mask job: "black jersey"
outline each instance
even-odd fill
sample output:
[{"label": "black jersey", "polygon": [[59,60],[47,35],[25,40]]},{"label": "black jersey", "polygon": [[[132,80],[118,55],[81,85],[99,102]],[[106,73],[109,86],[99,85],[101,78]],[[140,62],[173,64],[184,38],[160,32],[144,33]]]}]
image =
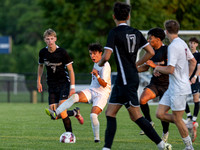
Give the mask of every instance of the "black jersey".
[{"label": "black jersey", "polygon": [[[162,46],[158,49],[153,51],[155,51],[155,55],[150,59],[155,63],[156,63],[164,61],[164,62],[163,66],[167,66],[167,46],[163,45],[165,46]],[[161,74],[161,75],[157,77],[153,75],[150,82],[157,85],[168,85],[169,83],[169,75],[165,74]]]},{"label": "black jersey", "polygon": [[125,24],[122,24],[112,29],[109,33],[106,46],[105,49],[109,49],[113,51],[114,53],[115,59],[117,66],[117,72],[118,72],[117,76],[116,83],[126,85],[132,82],[134,82],[138,80],[137,76],[138,76],[137,70],[135,62],[137,57],[137,53],[139,49],[145,47],[148,43],[147,41],[139,30],[133,28]]},{"label": "black jersey", "polygon": [[[200,53],[198,52],[194,52],[196,53],[193,53],[194,58],[196,59],[197,63],[193,72],[190,78],[190,80],[194,77],[195,73],[196,73],[198,64],[200,64]],[[197,75],[196,83],[197,82],[199,82],[198,77]]]},{"label": "black jersey", "polygon": [[52,53],[49,52],[47,47],[44,48],[40,50],[39,55],[39,64],[45,64],[47,71],[47,83],[50,84],[54,84],[59,83],[57,84],[64,82],[69,82],[69,77],[66,69],[66,65],[72,63],[72,59],[69,56],[65,49],[61,48],[57,46],[56,50]]}]

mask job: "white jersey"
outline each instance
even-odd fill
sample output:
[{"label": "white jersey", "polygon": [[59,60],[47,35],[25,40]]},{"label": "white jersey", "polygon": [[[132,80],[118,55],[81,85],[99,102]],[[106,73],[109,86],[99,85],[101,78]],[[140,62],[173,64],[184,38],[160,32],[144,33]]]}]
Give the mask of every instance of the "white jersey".
[{"label": "white jersey", "polygon": [[175,67],[174,72],[173,74],[169,74],[169,85],[168,89],[170,94],[175,95],[183,95],[190,94],[191,92],[191,86],[189,82],[189,67],[188,60],[192,59],[194,57],[189,49],[187,45],[183,40],[178,37],[179,38],[175,38],[168,47],[168,65]]},{"label": "white jersey", "polygon": [[108,94],[109,95],[111,91],[111,68],[109,63],[107,62],[106,62],[103,67],[99,67],[97,63],[94,63],[94,64],[93,68],[97,70],[100,77],[102,79],[106,82],[107,82],[107,86],[106,87],[102,87],[99,83],[96,76],[94,75],[92,75],[92,79],[89,89],[91,89],[96,92],[101,94],[106,95]]}]

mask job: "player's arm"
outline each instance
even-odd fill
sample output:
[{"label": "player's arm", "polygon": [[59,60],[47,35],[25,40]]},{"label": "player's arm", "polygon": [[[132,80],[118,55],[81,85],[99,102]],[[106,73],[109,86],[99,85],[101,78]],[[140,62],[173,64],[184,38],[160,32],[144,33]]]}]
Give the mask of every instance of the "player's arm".
[{"label": "player's arm", "polygon": [[154,74],[155,76],[159,76],[161,74],[159,73],[166,74],[173,74],[174,72],[175,67],[170,65],[166,66],[156,66],[156,68],[154,70]]},{"label": "player's arm", "polygon": [[99,75],[97,70],[95,69],[93,69],[91,73],[92,74],[96,76],[98,81],[101,86],[106,87],[107,86],[107,82],[104,81],[104,79],[102,79]]},{"label": "player's arm", "polygon": [[42,88],[41,80],[43,72],[44,66],[43,64],[39,64],[38,67],[37,80],[37,86],[38,92],[42,92],[43,91]]},{"label": "player's arm", "polygon": [[191,78],[191,82],[193,85],[196,81],[196,80],[200,73],[200,64],[198,64],[197,67],[197,69],[194,76]]},{"label": "player's arm", "polygon": [[75,76],[73,68],[72,63],[71,63],[67,65],[67,67],[70,79],[70,90],[69,97],[73,94],[75,93]]},{"label": "player's arm", "polygon": [[193,56],[193,58],[188,60],[189,62],[189,78],[191,76],[195,68],[197,62],[195,58]]},{"label": "player's arm", "polygon": [[155,55],[155,53],[152,47],[148,44],[145,48],[144,46],[144,50],[147,52],[136,62],[136,66],[139,66],[143,64],[153,56]]},{"label": "player's arm", "polygon": [[112,50],[106,49],[105,49],[101,59],[98,64],[100,67],[104,66],[104,63],[110,59],[112,52]]},{"label": "player's arm", "polygon": [[138,72],[144,72],[148,70],[149,69],[149,65],[144,64],[142,65],[137,67]]}]

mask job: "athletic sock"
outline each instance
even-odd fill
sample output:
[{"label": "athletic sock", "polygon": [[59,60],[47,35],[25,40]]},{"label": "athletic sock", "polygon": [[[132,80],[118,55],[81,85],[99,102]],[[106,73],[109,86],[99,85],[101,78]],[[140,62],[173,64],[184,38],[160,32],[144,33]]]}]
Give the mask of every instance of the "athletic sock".
[{"label": "athletic sock", "polygon": [[157,133],[149,122],[148,120],[147,120],[143,117],[140,118],[135,121],[135,122],[145,133],[151,140],[157,144],[158,144],[162,141],[158,134]]},{"label": "athletic sock", "polygon": [[186,137],[181,139],[183,140],[183,141],[186,146],[187,147],[188,147],[192,145],[192,142],[190,136],[189,135]]},{"label": "athletic sock", "polygon": [[144,104],[145,105],[141,104],[140,105],[140,106],[145,118],[150,122],[153,121],[151,119],[149,105],[148,107],[148,103]]},{"label": "athletic sock", "polygon": [[74,110],[68,110],[67,113],[69,117],[74,116],[75,116],[75,114]]},{"label": "athletic sock", "polygon": [[117,126],[116,118],[108,116],[106,116],[107,120],[107,127],[105,133],[105,143],[104,147],[107,148],[111,148],[114,138],[116,132]]},{"label": "athletic sock", "polygon": [[194,107],[194,111],[192,120],[195,121],[196,121],[199,111],[199,102],[195,102],[194,104],[195,106]]},{"label": "athletic sock", "polygon": [[190,109],[188,103],[186,103],[186,107],[185,111],[187,115],[187,119],[188,118],[192,119],[192,114],[191,116]]},{"label": "athletic sock", "polygon": [[66,132],[72,132],[71,120],[70,119],[68,115],[65,119],[61,119],[63,120],[63,122]]},{"label": "athletic sock", "polygon": [[92,127],[94,136],[94,140],[100,140],[99,133],[99,128],[100,124],[98,119],[98,115],[94,113],[91,113],[90,116]]},{"label": "athletic sock", "polygon": [[163,129],[163,133],[166,134],[169,130],[169,122],[161,121]]},{"label": "athletic sock", "polygon": [[73,94],[70,98],[65,101],[57,108],[55,112],[56,112],[56,115],[58,115],[65,110],[69,108],[75,103],[79,101],[79,95],[77,94]]}]

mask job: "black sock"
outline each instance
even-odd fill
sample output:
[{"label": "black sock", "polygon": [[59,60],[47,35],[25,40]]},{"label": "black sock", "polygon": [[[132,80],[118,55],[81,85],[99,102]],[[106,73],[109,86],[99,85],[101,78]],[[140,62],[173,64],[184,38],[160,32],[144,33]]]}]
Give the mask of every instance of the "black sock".
[{"label": "black sock", "polygon": [[169,122],[161,121],[163,129],[163,132],[164,134],[168,132],[169,130]]},{"label": "black sock", "polygon": [[157,144],[158,144],[162,141],[160,137],[159,136],[150,123],[150,122],[143,117],[140,118],[135,121],[135,122],[145,133],[151,140]]},{"label": "black sock", "polygon": [[111,148],[114,138],[116,132],[117,126],[116,118],[108,116],[106,116],[107,120],[107,127],[105,133],[105,143],[104,147],[109,148]]},{"label": "black sock", "polygon": [[69,117],[74,116],[74,111],[72,110],[68,110],[67,113]]},{"label": "black sock", "polygon": [[68,115],[65,119],[61,119],[63,120],[63,122],[66,132],[72,132],[71,120],[70,119]]},{"label": "black sock", "polygon": [[199,112],[199,102],[195,102],[194,104],[195,106],[194,107],[194,111],[193,116],[197,117]]},{"label": "black sock", "polygon": [[145,105],[141,104],[140,105],[140,106],[145,118],[150,122],[153,121],[151,119],[149,105],[148,107],[148,103],[144,104]]},{"label": "black sock", "polygon": [[185,113],[186,111],[186,113],[190,113],[190,109],[188,103],[186,103]]}]

